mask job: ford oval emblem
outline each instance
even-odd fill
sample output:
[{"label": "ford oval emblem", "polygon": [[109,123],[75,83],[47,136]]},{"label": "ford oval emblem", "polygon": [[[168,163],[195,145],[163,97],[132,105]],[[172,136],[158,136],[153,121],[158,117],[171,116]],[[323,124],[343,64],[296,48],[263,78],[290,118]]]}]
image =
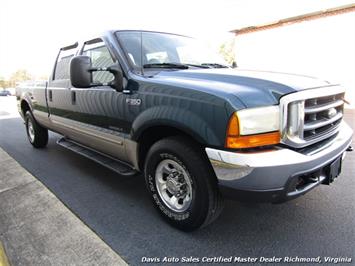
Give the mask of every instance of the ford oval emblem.
[{"label": "ford oval emblem", "polygon": [[337,114],[337,110],[334,108],[330,108],[327,113],[328,118],[332,118],[333,117]]}]

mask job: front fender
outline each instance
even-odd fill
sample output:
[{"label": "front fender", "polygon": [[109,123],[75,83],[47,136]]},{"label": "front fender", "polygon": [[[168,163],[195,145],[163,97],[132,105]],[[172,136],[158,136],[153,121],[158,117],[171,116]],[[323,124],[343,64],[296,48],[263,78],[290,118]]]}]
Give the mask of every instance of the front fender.
[{"label": "front fender", "polygon": [[219,139],[211,126],[203,119],[194,113],[188,110],[175,107],[165,106],[159,106],[150,108],[140,114],[135,120],[132,125],[132,139],[137,140],[145,130],[151,127],[156,126],[167,126],[175,128],[180,130],[195,138],[198,142],[215,146],[219,146],[223,145],[223,141]]},{"label": "front fender", "polygon": [[23,104],[27,104],[31,112],[33,112],[32,97],[31,93],[29,92],[23,92],[20,97],[20,101],[19,99],[20,104],[18,106],[18,110],[23,119],[24,117],[24,113],[22,112]]}]

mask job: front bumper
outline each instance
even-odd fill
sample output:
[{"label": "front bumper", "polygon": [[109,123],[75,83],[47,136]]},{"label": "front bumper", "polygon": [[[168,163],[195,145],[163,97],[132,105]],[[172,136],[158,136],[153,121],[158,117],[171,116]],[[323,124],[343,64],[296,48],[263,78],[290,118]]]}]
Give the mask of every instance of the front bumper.
[{"label": "front bumper", "polygon": [[206,152],[217,177],[220,190],[225,197],[246,201],[263,202],[283,202],[297,197],[304,194],[325,181],[327,168],[334,161],[341,156],[344,157],[346,149],[350,146],[352,139],[352,129],[343,121],[336,136],[331,138],[312,148],[302,150],[301,152],[282,147],[275,147],[267,151],[253,152],[235,152],[206,148]]}]

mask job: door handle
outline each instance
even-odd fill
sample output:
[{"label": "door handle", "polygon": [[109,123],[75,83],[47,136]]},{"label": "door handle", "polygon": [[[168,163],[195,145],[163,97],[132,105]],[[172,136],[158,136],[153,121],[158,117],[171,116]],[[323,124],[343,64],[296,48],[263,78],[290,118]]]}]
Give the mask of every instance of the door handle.
[{"label": "door handle", "polygon": [[71,91],[71,101],[73,105],[76,104],[76,91]]},{"label": "door handle", "polygon": [[52,90],[50,90],[48,91],[49,97],[49,101],[53,102],[52,101],[53,95],[52,94]]}]

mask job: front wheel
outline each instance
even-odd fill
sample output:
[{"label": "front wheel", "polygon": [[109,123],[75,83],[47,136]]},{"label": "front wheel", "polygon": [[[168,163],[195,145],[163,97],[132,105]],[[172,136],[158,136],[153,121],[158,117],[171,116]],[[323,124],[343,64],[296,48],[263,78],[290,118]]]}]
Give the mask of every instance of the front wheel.
[{"label": "front wheel", "polygon": [[32,114],[30,111],[27,111],[25,115],[25,121],[26,131],[28,138],[28,139],[32,145],[36,148],[42,148],[46,146],[48,141],[48,130],[37,123]]},{"label": "front wheel", "polygon": [[145,176],[148,189],[152,196],[155,205],[161,214],[169,223],[178,228],[185,231],[190,231],[209,224],[218,217],[223,207],[223,200],[218,190],[217,183],[213,170],[199,148],[195,144],[184,138],[178,137],[171,137],[156,142],[149,150],[145,164]]}]

